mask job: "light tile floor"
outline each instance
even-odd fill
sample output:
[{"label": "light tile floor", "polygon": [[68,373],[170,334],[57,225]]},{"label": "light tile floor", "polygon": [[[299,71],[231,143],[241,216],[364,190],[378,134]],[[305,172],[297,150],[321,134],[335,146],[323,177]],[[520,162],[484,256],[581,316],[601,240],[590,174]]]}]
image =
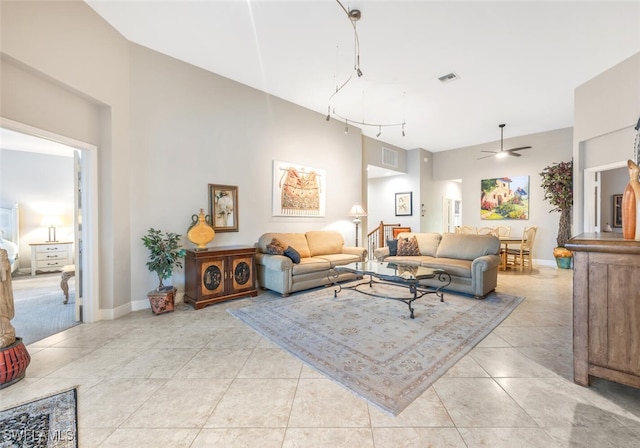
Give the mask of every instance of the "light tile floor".
[{"label": "light tile floor", "polygon": [[242,307],[248,299],[222,303],[198,311],[181,304],[174,313],[155,316],[147,309],[116,320],[81,325],[28,346],[32,359],[25,379],[0,392],[1,408],[79,385],[78,423],[80,447],[306,447],[390,448],[399,447],[640,447],[640,390],[597,379],[589,389],[572,383],[572,272],[539,265],[532,274],[509,272],[499,274],[499,291],[526,296],[526,300],[500,326],[396,418],[387,415],[268,342],[225,311],[229,307]]}]

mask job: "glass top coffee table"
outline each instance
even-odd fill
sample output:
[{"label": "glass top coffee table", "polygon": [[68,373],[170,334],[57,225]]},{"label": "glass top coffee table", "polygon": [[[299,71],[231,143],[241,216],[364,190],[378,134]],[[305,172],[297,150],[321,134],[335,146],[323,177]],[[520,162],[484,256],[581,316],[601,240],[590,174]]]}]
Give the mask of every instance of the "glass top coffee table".
[{"label": "glass top coffee table", "polygon": [[[414,265],[373,261],[366,261],[353,263],[333,268],[336,273],[345,272],[353,273],[360,277],[370,277],[366,281],[344,287],[339,283],[331,282],[338,288],[334,290],[334,297],[344,289],[351,289],[367,295],[400,301],[408,305],[410,312],[410,317],[414,319],[414,310],[412,302],[428,294],[435,294],[443,303],[444,297],[442,290],[451,283],[451,276],[444,269],[435,269]],[[368,291],[357,288],[367,285],[372,288],[374,283],[383,283],[403,287],[409,290],[411,297],[397,297],[378,294],[372,291]],[[436,278],[443,284],[434,288],[421,285],[419,281]]]}]

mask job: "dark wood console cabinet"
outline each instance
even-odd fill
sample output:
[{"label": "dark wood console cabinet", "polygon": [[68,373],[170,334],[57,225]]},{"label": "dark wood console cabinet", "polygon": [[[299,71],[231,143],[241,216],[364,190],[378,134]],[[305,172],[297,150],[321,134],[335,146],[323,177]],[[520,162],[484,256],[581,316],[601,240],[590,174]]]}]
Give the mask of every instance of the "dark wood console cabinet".
[{"label": "dark wood console cabinet", "polygon": [[640,241],[624,240],[620,234],[610,233],[601,234],[585,234],[572,238],[566,246],[574,253],[573,297],[574,331],[574,382],[589,387],[590,377],[599,377],[640,389]]},{"label": "dark wood console cabinet", "polygon": [[227,300],[244,296],[257,296],[256,281],[256,267],[255,260],[256,248],[250,247],[228,246],[201,250],[187,250],[185,258],[185,291],[184,302],[193,305],[195,309],[200,309],[208,305]]}]

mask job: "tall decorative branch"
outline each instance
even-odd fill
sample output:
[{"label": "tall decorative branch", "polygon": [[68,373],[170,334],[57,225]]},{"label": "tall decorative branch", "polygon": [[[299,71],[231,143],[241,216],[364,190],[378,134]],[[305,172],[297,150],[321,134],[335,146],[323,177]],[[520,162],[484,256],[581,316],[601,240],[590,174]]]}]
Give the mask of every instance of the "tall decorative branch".
[{"label": "tall decorative branch", "polygon": [[544,199],[548,200],[554,207],[549,213],[557,211],[561,213],[559,223],[557,242],[557,247],[564,247],[566,243],[571,237],[571,213],[573,202],[573,161],[558,163],[548,166],[540,173],[542,180],[542,187],[544,191]]}]

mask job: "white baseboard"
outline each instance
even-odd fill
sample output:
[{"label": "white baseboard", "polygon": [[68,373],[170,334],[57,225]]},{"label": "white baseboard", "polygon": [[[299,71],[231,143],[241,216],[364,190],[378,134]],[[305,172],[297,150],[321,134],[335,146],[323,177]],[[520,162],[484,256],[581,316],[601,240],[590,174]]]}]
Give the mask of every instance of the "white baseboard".
[{"label": "white baseboard", "polygon": [[[114,309],[100,309],[100,320],[113,320],[124,316],[132,312],[151,308],[148,299],[143,299],[141,300],[131,301],[131,302],[120,306]],[[175,298],[175,304],[183,303],[184,292],[177,292]]]}]

